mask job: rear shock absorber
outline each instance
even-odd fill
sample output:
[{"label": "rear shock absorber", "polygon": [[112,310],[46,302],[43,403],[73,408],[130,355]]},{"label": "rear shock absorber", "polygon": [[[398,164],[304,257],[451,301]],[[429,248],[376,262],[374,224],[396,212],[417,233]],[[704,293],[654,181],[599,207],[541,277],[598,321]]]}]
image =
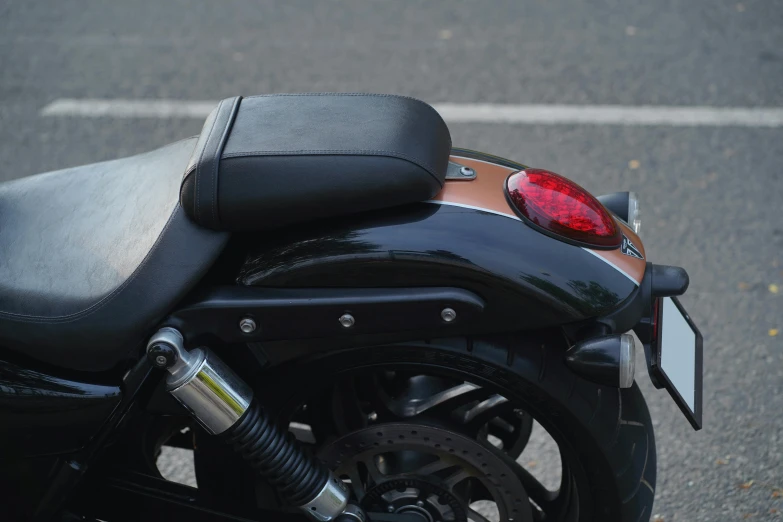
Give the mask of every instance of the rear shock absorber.
[{"label": "rear shock absorber", "polygon": [[331,473],[326,466],[304,450],[292,434],[275,423],[253,396],[251,388],[213,353],[205,348],[197,348],[186,352],[182,335],[174,328],[164,327],[151,337],[147,346],[147,355],[153,366],[167,369],[166,385],[168,392],[183,405],[208,432],[221,438],[232,446],[257,472],[274,486],[286,502],[297,507],[319,522],[327,522],[337,519],[364,522],[363,513],[354,506],[348,504],[349,495],[345,484]]}]

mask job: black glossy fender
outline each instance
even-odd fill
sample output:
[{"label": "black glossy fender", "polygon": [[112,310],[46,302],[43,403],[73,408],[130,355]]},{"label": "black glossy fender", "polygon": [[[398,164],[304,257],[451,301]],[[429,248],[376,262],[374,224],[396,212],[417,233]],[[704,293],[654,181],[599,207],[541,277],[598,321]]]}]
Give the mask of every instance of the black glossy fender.
[{"label": "black glossy fender", "polygon": [[71,469],[64,463],[75,457],[75,453],[91,443],[120,403],[122,396],[119,386],[108,386],[71,380],[0,360],[0,489],[3,495],[1,520],[25,520],[44,503],[41,499],[57,480],[63,468]]},{"label": "black glossy fender", "polygon": [[367,213],[317,224],[282,230],[275,237],[260,236],[252,246],[237,281],[249,286],[300,288],[360,288],[442,286],[468,289],[486,300],[486,321],[481,328],[528,329],[571,323],[603,315],[618,307],[637,287],[637,283],[598,256],[581,247],[570,245],[539,233],[517,219],[486,211],[430,202],[426,202],[381,212]]},{"label": "black glossy fender", "polygon": [[0,456],[6,449],[13,448],[13,458],[68,453],[82,448],[98,430],[120,401],[121,392],[119,387],[73,381],[26,368],[0,360]]}]

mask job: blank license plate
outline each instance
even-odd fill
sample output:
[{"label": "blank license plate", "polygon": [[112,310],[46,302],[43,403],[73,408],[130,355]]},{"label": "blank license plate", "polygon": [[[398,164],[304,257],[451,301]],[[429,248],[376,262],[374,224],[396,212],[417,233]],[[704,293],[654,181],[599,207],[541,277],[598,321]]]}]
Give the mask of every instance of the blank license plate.
[{"label": "blank license plate", "polygon": [[703,362],[703,340],[701,334],[677,299],[673,297],[659,299],[657,314],[657,331],[652,353],[651,369],[670,394],[695,429],[699,430],[702,426],[702,384]]}]

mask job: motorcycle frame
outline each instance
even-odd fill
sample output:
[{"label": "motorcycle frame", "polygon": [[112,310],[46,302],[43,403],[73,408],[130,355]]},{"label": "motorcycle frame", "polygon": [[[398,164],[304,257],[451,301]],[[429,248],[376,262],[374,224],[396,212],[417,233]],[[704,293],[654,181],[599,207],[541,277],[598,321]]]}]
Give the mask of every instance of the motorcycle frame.
[{"label": "motorcycle frame", "polygon": [[[564,327],[572,337],[629,330],[641,321],[649,297],[640,291],[646,270],[646,261],[624,257],[620,252],[579,247],[545,235],[522,222],[506,200],[502,185],[509,174],[525,166],[465,149],[454,149],[451,161],[478,173],[469,180],[447,181],[445,190],[431,201],[268,232],[236,234],[205,280],[158,326],[173,326],[183,333],[188,347],[240,345],[268,366],[313,350],[385,344],[423,339]],[[125,374],[87,375],[46,367],[0,348],[0,427],[0,442],[15,455],[5,455],[0,466],[0,486],[6,487],[21,474],[17,504],[24,509],[38,505],[34,519],[45,520],[64,505],[98,517],[123,505],[134,506],[111,515],[130,520],[143,512],[146,519],[186,516],[193,520],[243,520],[248,514],[219,513],[200,502],[195,489],[132,471],[117,474],[100,465],[100,457],[140,411],[184,416],[185,412],[172,400],[161,399],[159,384],[162,373],[152,368],[140,349],[133,365]],[[68,434],[64,437],[37,438],[24,436],[41,429]],[[619,220],[620,229],[644,252],[638,236]],[[300,514],[269,513],[270,520],[301,519]],[[99,481],[92,480],[85,470],[104,469]],[[248,332],[239,325],[248,318],[257,326]],[[354,318],[350,327],[337,320],[347,314]]]}]

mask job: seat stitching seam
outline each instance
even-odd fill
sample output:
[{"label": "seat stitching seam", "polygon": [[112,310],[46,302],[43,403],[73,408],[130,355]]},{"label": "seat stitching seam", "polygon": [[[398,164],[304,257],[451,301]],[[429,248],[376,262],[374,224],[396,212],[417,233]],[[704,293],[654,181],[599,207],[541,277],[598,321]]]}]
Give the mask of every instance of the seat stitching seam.
[{"label": "seat stitching seam", "polygon": [[220,115],[220,110],[225,100],[221,100],[218,106],[215,110],[216,111],[215,118],[212,123],[203,147],[201,151],[196,169],[195,190],[195,203],[196,207],[195,212],[196,219],[200,221],[199,206],[200,208],[199,195],[199,181],[202,163],[204,155],[209,144],[209,141],[218,119]]},{"label": "seat stitching seam", "polygon": [[150,250],[139,265],[123,284],[102,299],[85,309],[75,313],[62,316],[49,317],[18,314],[0,311],[0,316],[23,320],[27,322],[62,323],[70,322],[95,312],[112,300],[137,277],[139,273],[147,264],[150,258],[161,242],[166,232],[174,221],[178,212],[179,204],[177,204],[167,222]]},{"label": "seat stitching seam", "polygon": [[234,102],[229,111],[226,123],[215,151],[215,164],[213,169],[212,184],[212,204],[213,226],[217,227],[219,223],[216,210],[217,208],[218,188],[217,181],[219,172],[219,168],[223,146],[227,138],[228,132],[233,119],[232,117],[239,101],[239,97],[235,97]]},{"label": "seat stitching seam", "polygon": [[345,155],[374,156],[390,156],[406,160],[425,170],[442,186],[442,183],[435,172],[435,169],[428,163],[408,155],[394,151],[369,149],[365,150],[345,150],[330,149],[326,150],[297,150],[287,151],[283,150],[271,151],[247,151],[223,154],[222,158],[261,156],[285,156],[331,154]]}]

